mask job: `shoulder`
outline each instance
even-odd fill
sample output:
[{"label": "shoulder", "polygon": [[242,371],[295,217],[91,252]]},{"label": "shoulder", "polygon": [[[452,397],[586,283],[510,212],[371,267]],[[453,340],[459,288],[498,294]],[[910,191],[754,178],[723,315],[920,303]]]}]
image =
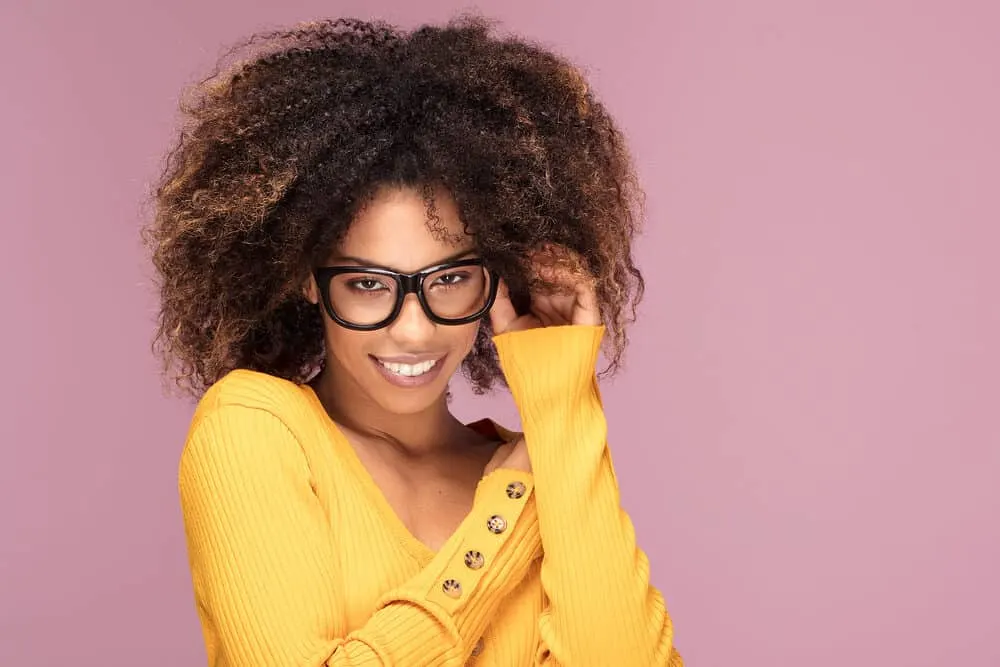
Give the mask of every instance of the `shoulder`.
[{"label": "shoulder", "polygon": [[293,468],[305,472],[306,457],[302,448],[303,434],[314,421],[305,388],[295,383],[268,374],[245,370],[231,372],[209,388],[199,402],[192,419],[181,457],[181,479],[203,476],[204,470],[217,470],[233,477],[254,475],[265,478],[282,469]]},{"label": "shoulder", "polygon": [[189,436],[193,435],[205,421],[224,420],[233,427],[245,423],[250,426],[266,421],[279,423],[293,433],[299,432],[302,423],[308,423],[312,418],[312,411],[307,394],[308,389],[291,381],[262,372],[240,369],[230,372],[210,387],[202,397],[197,406],[191,422]]},{"label": "shoulder", "polygon": [[313,475],[302,435],[311,418],[306,410],[297,406],[306,402],[302,388],[294,383],[258,372],[239,371],[231,373],[209,388],[198,404],[180,455],[177,472],[182,510],[186,520],[194,520],[211,530],[231,529],[260,519],[268,503],[292,502],[308,496],[312,489]]},{"label": "shoulder", "polygon": [[239,369],[230,372],[209,388],[199,402],[195,414],[195,420],[203,416],[221,409],[239,407],[267,411],[279,416],[303,405],[306,401],[305,388],[291,381],[270,374],[249,370]]},{"label": "shoulder", "polygon": [[199,410],[203,406],[240,405],[261,408],[280,406],[301,398],[303,387],[291,381],[266,373],[243,369],[238,369],[229,372],[206,391],[199,404]]}]

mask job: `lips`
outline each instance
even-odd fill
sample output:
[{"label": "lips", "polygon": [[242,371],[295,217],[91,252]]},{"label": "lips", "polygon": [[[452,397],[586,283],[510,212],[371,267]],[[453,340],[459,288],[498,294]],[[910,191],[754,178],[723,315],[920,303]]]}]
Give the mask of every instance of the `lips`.
[{"label": "lips", "polygon": [[436,365],[437,360],[432,359],[411,364],[394,362],[376,358],[386,369],[396,374],[410,377],[414,377],[422,375],[430,371]]},{"label": "lips", "polygon": [[382,376],[391,384],[398,387],[409,388],[423,386],[432,382],[440,373],[443,366],[444,356],[436,355],[413,355],[409,356],[383,357],[371,356],[373,363]]}]

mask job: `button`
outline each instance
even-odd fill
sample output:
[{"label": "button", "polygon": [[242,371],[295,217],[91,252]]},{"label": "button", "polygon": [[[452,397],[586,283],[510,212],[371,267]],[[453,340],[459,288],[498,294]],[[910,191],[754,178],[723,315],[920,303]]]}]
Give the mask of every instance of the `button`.
[{"label": "button", "polygon": [[487,526],[490,531],[495,534],[501,534],[507,529],[507,522],[501,515],[494,515],[487,521]]},{"label": "button", "polygon": [[460,597],[462,593],[461,583],[454,579],[448,579],[443,583],[442,588],[443,592],[450,597],[456,599]]},{"label": "button", "polygon": [[516,499],[523,497],[526,492],[526,488],[525,484],[519,481],[516,481],[509,484],[506,488],[506,493],[509,498]]},{"label": "button", "polygon": [[484,647],[484,641],[481,637],[476,643],[471,653],[471,657],[477,657],[483,653]]},{"label": "button", "polygon": [[464,561],[467,567],[474,570],[477,570],[483,567],[485,563],[485,559],[482,553],[474,550],[470,550],[465,555]]}]

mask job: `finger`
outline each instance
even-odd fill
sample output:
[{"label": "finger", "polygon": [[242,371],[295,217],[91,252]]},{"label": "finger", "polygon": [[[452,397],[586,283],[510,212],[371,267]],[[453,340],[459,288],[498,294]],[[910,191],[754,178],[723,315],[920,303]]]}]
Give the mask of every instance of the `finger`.
[{"label": "finger", "polygon": [[587,280],[579,282],[576,288],[575,306],[572,312],[572,323],[578,325],[584,325],[595,326],[601,324],[602,320],[600,311],[600,307],[593,281]]},{"label": "finger", "polygon": [[488,474],[497,468],[508,457],[510,452],[513,448],[513,445],[509,443],[505,443],[498,446],[495,450],[493,455],[484,468],[484,475]]},{"label": "finger", "polygon": [[552,298],[552,308],[558,315],[562,324],[570,324],[572,320],[577,301],[575,293],[563,295],[559,295]]},{"label": "finger", "polygon": [[562,324],[570,324],[577,304],[576,287],[574,283],[568,291],[562,291],[547,295],[547,305],[551,314]]},{"label": "finger", "polygon": [[539,307],[533,307],[532,311],[536,318],[538,319],[542,326],[546,327],[553,326],[554,321],[550,312],[544,307]]},{"label": "finger", "polygon": [[495,334],[500,334],[507,330],[510,326],[518,317],[517,313],[510,299],[509,290],[505,282],[501,279],[498,288],[496,297],[489,314],[492,327]]},{"label": "finger", "polygon": [[546,327],[565,323],[569,320],[563,317],[553,302],[552,298],[547,296],[535,296],[532,301],[532,312],[541,322]]}]

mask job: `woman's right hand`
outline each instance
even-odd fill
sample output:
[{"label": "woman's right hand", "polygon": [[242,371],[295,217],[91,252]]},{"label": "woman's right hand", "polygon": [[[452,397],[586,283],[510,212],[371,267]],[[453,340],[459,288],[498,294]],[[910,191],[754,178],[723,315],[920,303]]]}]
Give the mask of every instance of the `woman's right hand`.
[{"label": "woman's right hand", "polygon": [[532,473],[532,469],[524,436],[520,435],[514,442],[505,443],[499,446],[491,459],[484,468],[483,477],[500,468],[516,470]]}]

